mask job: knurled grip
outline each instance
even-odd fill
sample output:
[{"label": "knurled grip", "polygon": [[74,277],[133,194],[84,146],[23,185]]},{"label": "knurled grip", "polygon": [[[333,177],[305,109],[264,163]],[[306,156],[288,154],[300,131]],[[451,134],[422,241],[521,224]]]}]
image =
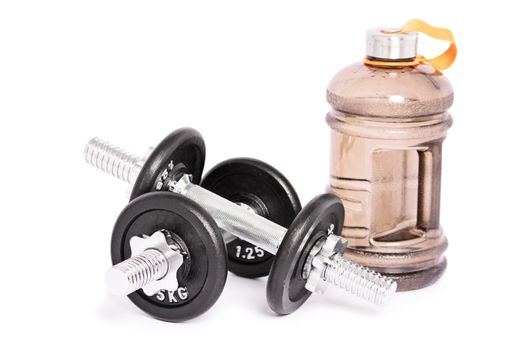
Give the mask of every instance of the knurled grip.
[{"label": "knurled grip", "polygon": [[204,208],[216,221],[219,227],[223,230],[229,232],[235,236],[255,245],[274,255],[276,254],[280,244],[287,231],[287,229],[234,203],[211,192],[197,185],[192,184],[186,176],[177,181],[171,190],[193,200]]}]

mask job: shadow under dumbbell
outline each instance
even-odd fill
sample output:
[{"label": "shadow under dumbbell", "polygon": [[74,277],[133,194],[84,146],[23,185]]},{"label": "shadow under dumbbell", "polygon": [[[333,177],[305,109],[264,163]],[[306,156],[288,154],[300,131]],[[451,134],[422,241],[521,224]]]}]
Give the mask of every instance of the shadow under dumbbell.
[{"label": "shadow under dumbbell", "polygon": [[265,294],[265,290],[267,282],[267,278],[265,277],[248,279],[236,275],[232,273],[229,273],[224,293],[227,294],[222,298],[227,299],[226,302],[231,302],[244,309],[251,310],[257,310],[262,307],[268,309]]},{"label": "shadow under dumbbell", "polygon": [[129,300],[112,295],[107,292],[97,306],[94,313],[99,320],[103,321],[116,322],[120,322],[125,321],[138,316],[142,317],[145,313],[138,309],[129,307]]},{"label": "shadow under dumbbell", "polygon": [[[360,314],[360,315],[377,316],[385,313],[385,309],[379,306],[372,306],[365,301],[354,297],[349,297],[348,293],[342,290],[334,289],[329,289],[323,296],[323,303],[310,306],[310,305],[315,303],[309,303],[309,307],[318,309],[318,313],[326,310],[327,314],[335,311],[350,312]],[[318,295],[313,295],[312,298],[320,297]]]}]

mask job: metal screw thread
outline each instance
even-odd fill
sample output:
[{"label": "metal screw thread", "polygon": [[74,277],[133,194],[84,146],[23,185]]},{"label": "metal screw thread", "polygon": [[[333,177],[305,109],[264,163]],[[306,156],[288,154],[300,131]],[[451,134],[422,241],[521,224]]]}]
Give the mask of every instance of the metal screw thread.
[{"label": "metal screw thread", "polygon": [[380,306],[386,304],[396,291],[397,286],[396,282],[389,278],[383,276],[378,273],[344,258],[343,256],[336,254],[329,260],[324,274],[324,278],[327,282],[339,287],[361,298]]},{"label": "metal screw thread", "polygon": [[127,295],[142,288],[151,283],[162,278],[167,274],[169,267],[168,260],[164,254],[155,249],[148,249],[122,262],[109,269],[106,275],[106,283],[111,293],[118,295]]},{"label": "metal screw thread", "polygon": [[102,139],[96,137],[90,140],[87,144],[84,150],[84,157],[86,162],[95,167],[120,179],[129,183],[133,183],[136,179],[142,167],[143,159],[124,150]]}]

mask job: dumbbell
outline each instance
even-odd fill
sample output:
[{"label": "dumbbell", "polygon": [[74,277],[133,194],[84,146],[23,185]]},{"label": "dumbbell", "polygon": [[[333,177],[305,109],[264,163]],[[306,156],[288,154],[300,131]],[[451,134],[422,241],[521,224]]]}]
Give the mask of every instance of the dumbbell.
[{"label": "dumbbell", "polygon": [[[85,161],[133,185],[130,199],[152,191],[169,191],[171,183],[188,174],[193,183],[200,184],[205,157],[205,145],[202,137],[196,130],[189,128],[181,128],[167,135],[146,158],[135,156],[98,138],[90,140],[84,150]],[[277,170],[264,162],[247,158],[235,158],[220,163],[209,172],[200,185],[205,188],[236,203],[242,208],[253,212],[283,226],[289,226],[301,208],[300,200],[289,181]],[[239,276],[253,278],[268,275],[274,257],[259,247],[237,238],[228,232],[227,223],[216,220],[223,233],[228,249],[229,262],[228,269]]]},{"label": "dumbbell", "polygon": [[[289,314],[301,306],[313,292],[324,292],[328,283],[335,285],[378,305],[384,305],[396,291],[396,285],[394,281],[344,258],[343,254],[347,243],[339,237],[342,229],[344,218],[344,209],[340,200],[335,195],[327,194],[316,197],[299,213],[287,229],[267,219],[193,183],[191,174],[181,172],[176,176],[171,176],[172,170],[187,168],[187,166],[172,164],[165,169],[169,169],[157,176],[156,189],[166,188],[193,200],[209,212],[223,230],[259,247],[276,256],[270,271],[267,287],[267,299],[272,310],[279,314]],[[135,164],[133,159],[138,159],[121,150],[106,143],[106,154],[112,159],[111,163],[123,163],[117,169],[101,166],[87,155],[88,162],[119,177],[123,178],[131,174]],[[203,183],[221,183],[219,175],[214,181],[204,179]],[[196,159],[186,159],[194,164]],[[120,168],[129,170],[120,173]],[[150,194],[154,197],[159,194]]]},{"label": "dumbbell", "polygon": [[203,208],[190,199],[174,193],[166,192],[145,194],[131,201],[120,214],[115,224],[111,241],[111,255],[114,266],[106,273],[106,281],[110,291],[117,296],[127,296],[140,309],[156,318],[166,321],[175,322],[188,320],[202,314],[214,304],[222,292],[227,276],[227,256],[226,247],[220,230],[215,222]]}]

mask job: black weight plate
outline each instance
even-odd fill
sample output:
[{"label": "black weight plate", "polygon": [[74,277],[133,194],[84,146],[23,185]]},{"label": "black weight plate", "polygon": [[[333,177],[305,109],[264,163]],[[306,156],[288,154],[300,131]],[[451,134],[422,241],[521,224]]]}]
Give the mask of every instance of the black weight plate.
[{"label": "black weight plate", "polygon": [[[246,204],[256,211],[256,213],[286,228],[292,223],[301,207],[299,198],[289,181],[277,170],[271,166],[261,161],[248,158],[233,158],[220,163],[208,172],[202,181],[201,186],[216,194],[233,202]],[[254,278],[268,275],[273,259],[271,254],[241,239],[236,239],[227,245],[229,258],[229,271],[243,277]]]},{"label": "black weight plate", "polygon": [[131,253],[129,242],[132,237],[137,236],[150,235],[161,229],[165,229],[176,234],[187,246],[190,257],[190,267],[186,274],[180,268],[178,274],[180,288],[175,292],[161,291],[153,296],[148,296],[140,290],[128,295],[132,302],[145,312],[157,318],[165,321],[176,322],[187,320],[202,314],[214,304],[223,290],[227,274],[227,257],[226,248],[220,230],[213,219],[197,204],[189,199],[170,192],[153,192],[137,197],[126,206],[116,221],[111,242],[111,250],[112,262],[116,264],[130,257]]},{"label": "black weight plate", "polygon": [[143,194],[157,190],[156,186],[167,167],[172,161],[176,170],[170,173],[170,178],[184,173],[192,175],[192,179],[193,183],[199,183],[201,179],[205,158],[205,146],[203,138],[199,132],[190,128],[180,128],[171,133],[160,142],[147,159],[141,170],[133,187],[130,199],[133,199]]},{"label": "black weight plate", "polygon": [[341,235],[344,219],[344,208],[339,198],[332,194],[323,194],[310,201],[298,215],[289,228],[287,233],[280,246],[271,269],[267,286],[267,300],[271,309],[275,312],[282,315],[290,314],[300,307],[310,296],[311,292],[305,289],[306,281],[302,276],[302,271],[307,257],[311,249],[320,238],[327,236],[330,225],[334,224],[333,233],[337,235]]}]

